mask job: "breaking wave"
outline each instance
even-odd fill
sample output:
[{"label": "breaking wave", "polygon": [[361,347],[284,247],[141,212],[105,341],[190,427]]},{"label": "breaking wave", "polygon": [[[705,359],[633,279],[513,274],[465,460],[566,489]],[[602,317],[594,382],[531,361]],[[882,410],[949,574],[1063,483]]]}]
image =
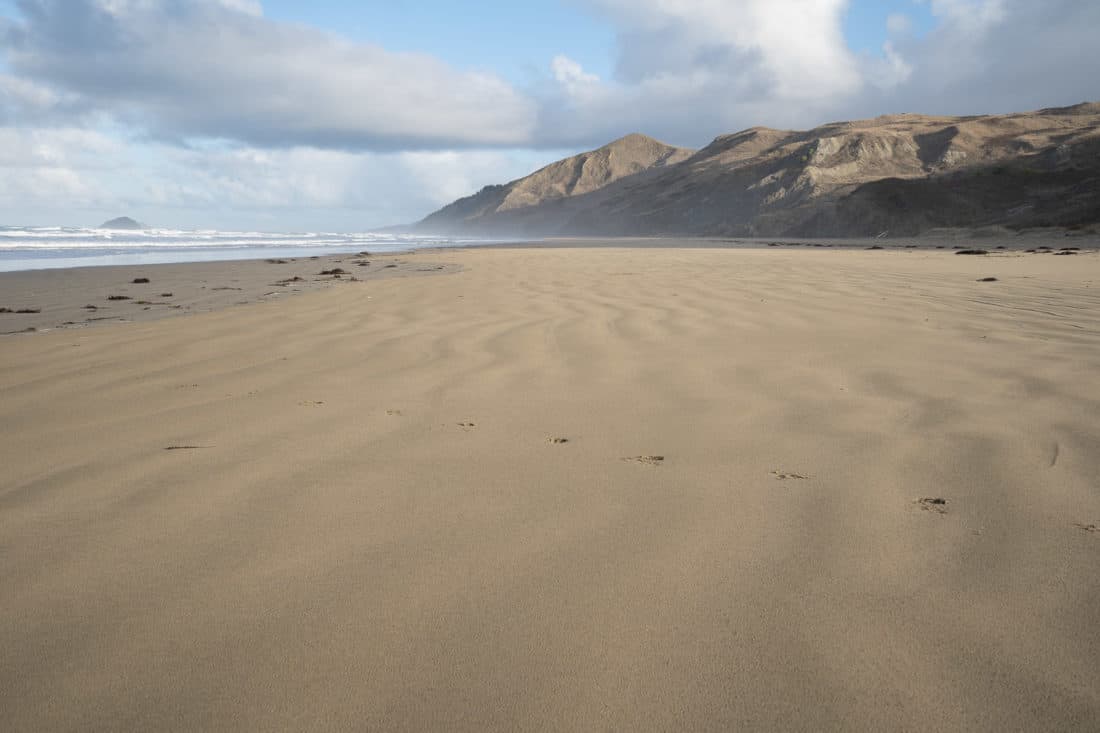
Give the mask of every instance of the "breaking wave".
[{"label": "breaking wave", "polygon": [[273,256],[306,256],[362,250],[383,253],[435,247],[461,246],[488,243],[482,240],[370,232],[348,233],[324,232],[299,232],[281,233],[202,230],[190,231],[167,229],[123,230],[65,227],[8,227],[0,227],[0,270],[12,270],[93,265],[148,264],[156,263],[259,258]]}]

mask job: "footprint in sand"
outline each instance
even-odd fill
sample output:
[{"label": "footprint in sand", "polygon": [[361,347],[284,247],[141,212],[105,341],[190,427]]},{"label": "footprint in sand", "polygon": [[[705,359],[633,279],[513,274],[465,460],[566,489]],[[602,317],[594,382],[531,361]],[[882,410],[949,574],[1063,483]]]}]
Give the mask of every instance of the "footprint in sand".
[{"label": "footprint in sand", "polygon": [[642,455],[644,456],[625,457],[620,460],[630,462],[634,462],[645,465],[656,466],[661,466],[666,457],[658,455]]},{"label": "footprint in sand", "polygon": [[777,480],[785,480],[790,479],[805,480],[809,478],[808,476],[793,472],[783,472],[774,470],[770,473],[775,476]]},{"label": "footprint in sand", "polygon": [[915,500],[922,510],[943,514],[947,514],[947,500],[939,497],[926,497]]}]

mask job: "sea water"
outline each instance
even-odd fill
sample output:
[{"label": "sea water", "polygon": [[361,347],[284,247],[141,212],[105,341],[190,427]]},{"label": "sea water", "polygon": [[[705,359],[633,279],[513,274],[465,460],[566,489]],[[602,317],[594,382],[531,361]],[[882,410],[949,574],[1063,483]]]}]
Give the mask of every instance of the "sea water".
[{"label": "sea water", "polygon": [[381,233],[278,233],[149,229],[132,231],[61,227],[22,227],[0,226],[0,271],[109,265],[127,265],[309,256],[364,251],[387,253],[435,247],[464,246],[489,243],[481,240]]}]

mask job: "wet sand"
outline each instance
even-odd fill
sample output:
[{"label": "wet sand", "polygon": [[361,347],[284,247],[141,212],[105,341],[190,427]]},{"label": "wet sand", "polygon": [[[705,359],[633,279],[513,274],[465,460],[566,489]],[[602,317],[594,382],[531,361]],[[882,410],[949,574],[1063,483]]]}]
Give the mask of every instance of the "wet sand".
[{"label": "wet sand", "polygon": [[[291,298],[281,296],[180,318],[0,337],[0,708],[8,730],[760,730],[1096,730],[1100,709],[1100,256],[776,249],[564,248],[433,251],[402,257],[413,276],[334,284]],[[129,271],[88,291],[66,290],[70,307],[128,288]],[[155,291],[170,281],[165,268],[182,266],[142,267]],[[265,265],[264,282],[296,274],[290,265]],[[71,321],[43,294],[41,316]],[[223,271],[205,286],[240,287]]]},{"label": "wet sand", "polygon": [[0,272],[0,335],[61,329],[80,329],[111,324],[140,322],[213,311],[232,306],[279,299],[328,287],[384,278],[443,273],[456,270],[456,266],[430,262],[418,253],[375,255],[364,253],[313,257],[170,264],[116,266]]}]

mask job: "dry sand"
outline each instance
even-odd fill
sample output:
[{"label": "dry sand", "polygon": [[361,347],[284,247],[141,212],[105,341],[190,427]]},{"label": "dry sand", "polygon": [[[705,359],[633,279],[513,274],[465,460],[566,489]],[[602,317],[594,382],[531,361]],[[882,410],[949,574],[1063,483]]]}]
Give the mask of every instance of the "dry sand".
[{"label": "dry sand", "polygon": [[2,337],[0,344],[0,715],[5,730],[1096,730],[1100,723],[1100,254],[1069,257],[768,249],[494,249],[427,253],[409,258],[454,265],[455,274],[374,281],[160,322]]}]

